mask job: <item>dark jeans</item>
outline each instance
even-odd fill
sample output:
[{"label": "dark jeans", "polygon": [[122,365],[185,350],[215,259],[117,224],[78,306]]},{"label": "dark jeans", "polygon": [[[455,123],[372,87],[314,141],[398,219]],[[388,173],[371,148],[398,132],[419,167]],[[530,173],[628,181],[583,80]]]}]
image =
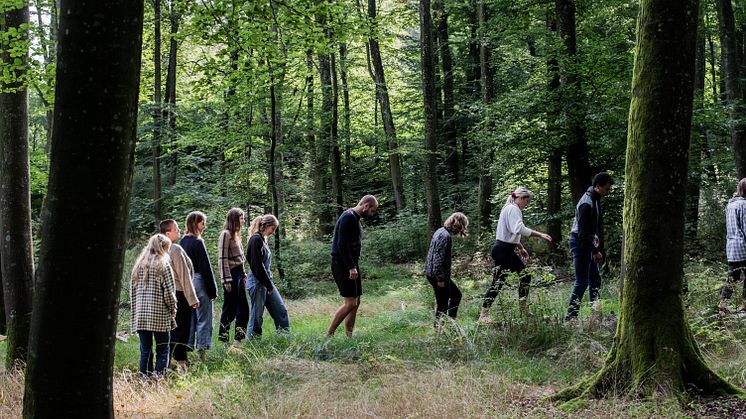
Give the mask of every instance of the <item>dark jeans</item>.
[{"label": "dark jeans", "polygon": [[436,304],[436,318],[446,315],[454,319],[457,317],[457,313],[462,297],[462,293],[454,282],[450,279],[447,280],[444,287],[438,287],[436,279],[430,276],[427,276],[427,280],[432,286],[435,294]]},{"label": "dark jeans", "polygon": [[[170,332],[155,332],[142,330],[138,330],[140,342],[140,370],[141,376],[149,376],[155,374],[160,374],[165,375],[169,362],[169,348]],[[155,370],[153,363],[154,358],[153,349],[153,340],[155,340]]]},{"label": "dark jeans", "polygon": [[176,319],[177,327],[171,331],[171,341],[170,345],[173,360],[182,361],[187,360],[188,339],[190,334],[194,309],[192,309],[187,300],[183,291],[176,291],[177,303],[177,308]]},{"label": "dark jeans", "polygon": [[245,338],[249,319],[249,306],[245,288],[246,276],[242,266],[238,266],[230,270],[232,279],[230,292],[224,291],[224,301],[220,321],[220,325],[218,339],[226,343],[229,339],[229,331],[231,323],[235,320],[235,332],[234,336],[235,340],[241,341]]},{"label": "dark jeans", "polygon": [[730,299],[732,295],[731,283],[734,283],[740,280],[744,281],[742,296],[745,302],[746,300],[746,261],[740,261],[736,262],[728,262],[728,277],[722,287],[720,295],[721,299]]},{"label": "dark jeans", "polygon": [[598,263],[592,259],[592,248],[581,246],[578,235],[573,233],[569,239],[569,246],[573,256],[573,262],[575,273],[575,282],[569,302],[567,311],[566,320],[574,319],[578,316],[579,307],[586,289],[590,287],[589,298],[590,302],[598,300],[600,292],[601,278]]},{"label": "dark jeans", "polygon": [[525,270],[525,265],[519,255],[515,253],[517,245],[512,243],[508,243],[497,240],[491,250],[491,255],[495,264],[493,271],[491,284],[484,296],[483,308],[490,308],[499,292],[505,283],[509,272],[520,274],[519,293],[519,298],[526,298],[529,293],[529,287],[531,280],[531,275],[527,273],[521,273]]}]

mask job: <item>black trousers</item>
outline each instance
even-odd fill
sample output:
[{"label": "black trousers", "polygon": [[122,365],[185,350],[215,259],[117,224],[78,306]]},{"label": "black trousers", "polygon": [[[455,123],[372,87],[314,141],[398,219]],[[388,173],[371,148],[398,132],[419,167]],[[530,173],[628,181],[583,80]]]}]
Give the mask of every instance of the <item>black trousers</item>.
[{"label": "black trousers", "polygon": [[746,261],[740,261],[738,262],[728,262],[728,277],[721,289],[720,297],[723,299],[730,299],[733,293],[731,285],[743,279],[743,289],[742,296],[746,302]]},{"label": "black trousers", "polygon": [[427,275],[427,280],[432,286],[435,294],[436,304],[436,310],[435,315],[438,317],[445,315],[455,319],[457,317],[457,313],[462,297],[462,293],[455,283],[450,279],[447,280],[444,287],[439,287],[435,278]]},{"label": "black trousers", "polygon": [[524,298],[528,296],[531,277],[528,273],[521,274],[525,269],[525,265],[519,255],[515,253],[516,244],[503,242],[498,240],[493,246],[491,250],[491,255],[495,264],[493,271],[491,284],[484,296],[483,308],[490,308],[502,287],[506,282],[509,272],[520,274],[519,292],[519,298]]},{"label": "black trousers", "polygon": [[224,301],[220,319],[220,323],[218,339],[226,343],[229,339],[229,332],[231,323],[235,320],[235,330],[234,339],[240,341],[245,338],[250,314],[246,290],[246,276],[242,266],[238,266],[230,270],[232,279],[230,292],[224,291]]},{"label": "black trousers", "polygon": [[187,300],[183,291],[176,291],[177,305],[176,321],[177,327],[171,331],[171,340],[170,345],[172,354],[171,359],[178,361],[183,361],[187,360],[187,352],[188,348],[187,344],[192,322],[193,310]]}]

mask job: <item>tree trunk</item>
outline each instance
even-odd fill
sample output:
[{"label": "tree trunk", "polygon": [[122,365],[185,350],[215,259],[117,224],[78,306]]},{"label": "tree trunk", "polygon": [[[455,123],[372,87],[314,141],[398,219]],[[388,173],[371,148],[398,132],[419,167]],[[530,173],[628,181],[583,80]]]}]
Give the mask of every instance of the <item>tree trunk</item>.
[{"label": "tree trunk", "polygon": [[585,130],[583,122],[585,114],[581,84],[578,79],[576,70],[577,55],[575,9],[574,0],[556,0],[557,32],[564,45],[564,56],[560,66],[561,97],[560,101],[564,104],[563,115],[565,122],[564,130],[567,144],[566,155],[570,188],[574,203],[580,199],[590,185],[593,174],[589,162],[589,152]]},{"label": "tree trunk", "polygon": [[371,36],[368,41],[368,47],[372,63],[372,76],[376,86],[376,94],[377,100],[380,104],[381,116],[387,141],[389,160],[389,169],[391,176],[392,186],[397,212],[401,212],[405,207],[405,202],[401,169],[401,161],[395,125],[391,108],[379,43],[379,33],[376,18],[376,0],[368,0],[368,13]]},{"label": "tree trunk", "polygon": [[342,135],[344,146],[345,165],[348,171],[351,163],[351,113],[349,91],[347,76],[347,46],[345,42],[340,43],[339,52],[339,69],[343,95],[343,105],[344,109],[343,114],[343,124]]},{"label": "tree trunk", "polygon": [[[11,63],[15,59],[21,63],[12,65],[0,88],[0,238],[0,263],[6,323],[8,338],[5,363],[7,369],[23,365],[27,359],[34,281],[34,268],[31,220],[29,160],[28,139],[28,88],[25,82],[27,64],[29,9],[24,1],[20,8],[5,10],[1,31],[6,34],[14,33],[0,42],[0,57],[4,63]],[[21,56],[15,54],[20,50],[25,51]]]},{"label": "tree trunk", "polygon": [[[555,144],[551,144],[551,150],[548,157],[548,178],[547,201],[547,232],[552,238],[552,248],[556,249],[562,238],[561,232],[562,222],[560,217],[561,207],[562,177],[562,148]],[[547,57],[548,79],[547,88],[549,99],[547,114],[547,138],[559,138],[559,133],[558,121],[562,118],[557,96],[560,83],[559,66],[556,55],[549,53]],[[547,29],[550,34],[556,34],[556,21],[553,11],[549,11],[547,18]],[[552,42],[553,35],[547,42]]]},{"label": "tree trunk", "polygon": [[[283,135],[281,109],[278,105],[277,90],[273,80],[270,90],[271,108],[272,117],[271,126],[271,142],[269,155],[270,171],[270,177],[269,181],[272,199],[272,206],[273,214],[279,219],[281,215],[280,195],[278,191],[278,185],[282,180],[278,177],[279,171],[277,165],[277,145],[281,143]],[[280,226],[275,230],[274,255],[275,264],[281,281],[285,282],[286,277],[281,255],[281,242],[282,236]],[[288,281],[286,283],[288,290],[292,289],[292,282]]]},{"label": "tree trunk", "polygon": [[419,8],[420,22],[421,64],[424,105],[425,163],[425,186],[426,200],[428,207],[428,227],[431,235],[442,225],[438,186],[437,161],[438,128],[437,113],[437,95],[434,70],[434,53],[433,30],[430,5],[430,0],[420,0]]},{"label": "tree trunk", "polygon": [[51,155],[47,205],[42,218],[42,242],[34,301],[24,399],[24,417],[113,417],[112,380],[117,314],[121,283],[135,146],[142,43],[143,1],[110,0],[105,2],[82,0],[64,0],[61,6],[55,104],[55,127]]},{"label": "tree trunk", "polygon": [[332,162],[332,189],[335,199],[335,212],[337,216],[341,215],[344,210],[341,155],[339,143],[338,126],[338,111],[339,93],[335,54],[331,54],[330,67],[331,72],[332,94],[331,123],[329,136],[332,146],[332,152],[331,156]]},{"label": "tree trunk", "polygon": [[444,6],[443,0],[435,0],[432,5],[437,29],[437,39],[439,50],[442,73],[443,108],[442,138],[446,151],[445,161],[447,169],[451,182],[455,184],[459,182],[459,168],[458,141],[455,123],[454,100],[454,81],[453,62],[450,50],[449,42],[448,23],[448,13]]},{"label": "tree trunk", "polygon": [[743,104],[743,88],[740,79],[741,75],[739,71],[735,26],[733,10],[731,0],[716,0],[718,14],[723,67],[722,72],[725,83],[726,100],[731,104],[730,118],[733,125],[731,135],[734,153],[736,170],[738,179],[746,177],[746,124],[742,117],[746,108]]},{"label": "tree trunk", "polygon": [[640,6],[630,108],[625,179],[624,222],[625,243],[624,258],[627,268],[620,319],[613,345],[601,371],[586,381],[557,395],[559,399],[581,396],[597,397],[623,395],[635,397],[671,396],[689,390],[705,395],[743,394],[740,390],[725,382],[706,366],[688,325],[682,300],[684,211],[687,174],[687,157],[690,138],[697,15],[697,0],[643,0]]},{"label": "tree trunk", "polygon": [[[327,52],[318,54],[320,82],[322,93],[321,119],[316,142],[316,158],[314,167],[315,189],[315,196],[314,209],[318,215],[319,231],[323,236],[331,233],[333,228],[333,219],[331,209],[335,206],[330,201],[330,197],[328,191],[331,185],[329,170],[332,144],[329,137],[331,132],[332,119],[331,114],[333,105],[331,75],[331,57]],[[326,32],[327,18],[322,15],[317,15],[317,22]]]},{"label": "tree trunk", "polygon": [[6,335],[6,319],[4,307],[4,298],[3,287],[1,286],[3,278],[2,277],[2,264],[0,261],[0,335]]},{"label": "tree trunk", "polygon": [[[706,35],[709,53],[710,61],[710,73],[712,81],[711,85],[712,85],[713,96],[712,97],[715,102],[719,101],[718,89],[716,64],[715,47],[712,36],[711,31],[707,31]],[[709,28],[707,13],[704,17],[705,21],[705,26]]]},{"label": "tree trunk", "polygon": [[[698,249],[697,240],[701,175],[702,141],[706,134],[700,125],[693,124],[689,152],[689,164],[686,199],[685,223],[685,250],[693,251]],[[704,97],[705,77],[706,67],[704,27],[703,15],[705,11],[704,3],[700,3],[697,33],[694,81],[694,110],[702,110]]]},{"label": "tree trunk", "polygon": [[162,219],[162,191],[160,162],[161,156],[162,127],[161,72],[161,29],[160,25],[161,15],[161,0],[152,0],[154,7],[154,53],[153,57],[154,69],[154,97],[153,124],[152,143],[151,147],[152,153],[152,161],[154,220],[154,224],[156,227]]},{"label": "tree trunk", "polygon": [[[492,169],[494,151],[492,145],[482,142],[479,173],[478,198],[478,220],[477,225],[480,232],[487,232],[491,230],[491,220],[492,206],[490,201],[493,186]],[[487,105],[492,102],[494,94],[493,85],[492,70],[490,66],[490,47],[486,36],[487,24],[487,12],[486,5],[484,0],[478,0],[477,15],[479,27],[480,51],[481,96],[483,105]]]},{"label": "tree trunk", "polygon": [[171,0],[169,7],[169,20],[170,24],[169,43],[169,54],[165,92],[165,101],[166,105],[163,113],[163,117],[168,127],[168,136],[170,147],[170,163],[171,169],[169,174],[168,183],[171,186],[175,185],[178,169],[179,156],[178,151],[176,129],[176,76],[178,45],[176,39],[176,35],[178,34],[181,16],[180,12],[176,10],[175,0]]}]

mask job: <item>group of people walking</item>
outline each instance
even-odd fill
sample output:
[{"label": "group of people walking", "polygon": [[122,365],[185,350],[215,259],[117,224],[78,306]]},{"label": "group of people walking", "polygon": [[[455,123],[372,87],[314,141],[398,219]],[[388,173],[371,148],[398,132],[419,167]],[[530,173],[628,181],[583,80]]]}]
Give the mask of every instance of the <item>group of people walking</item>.
[{"label": "group of people walking", "polygon": [[[136,260],[131,275],[130,299],[132,331],[140,337],[140,371],[142,375],[164,374],[169,365],[183,368],[187,366],[187,352],[196,349],[202,361],[205,357],[205,351],[211,348],[213,331],[213,302],[217,297],[218,289],[210,260],[202,237],[207,221],[204,213],[195,210],[186,217],[186,233],[183,238],[178,223],[171,218],[160,222],[160,233],[152,236]],[[232,349],[244,339],[262,335],[263,316],[265,307],[273,319],[277,330],[288,331],[290,326],[287,310],[281,296],[272,281],[271,267],[271,253],[266,238],[273,233],[280,223],[272,214],[255,217],[249,228],[248,255],[244,253],[241,235],[245,222],[244,212],[237,207],[228,211],[218,245],[219,272],[223,290],[223,304],[219,325],[218,339],[223,342],[229,342],[231,323],[234,328]],[[247,260],[249,265],[248,276],[244,267]]]},{"label": "group of people walking", "polygon": [[[212,305],[217,296],[217,286],[202,236],[206,225],[206,215],[196,210],[186,217],[187,231],[183,238],[176,220],[169,219],[160,223],[160,233],[152,236],[138,257],[131,274],[131,297],[132,330],[140,336],[140,371],[143,375],[164,374],[172,357],[175,366],[187,367],[187,351],[196,349],[202,361],[212,342]],[[249,227],[246,251],[241,242],[246,217],[241,209],[234,208],[228,211],[218,242],[218,263],[223,292],[223,305],[219,323],[218,340],[229,343],[232,323],[234,328],[232,349],[245,339],[261,336],[264,310],[268,311],[278,331],[289,332],[290,325],[287,308],[271,277],[271,252],[266,240],[280,225],[272,213],[255,217]],[[522,237],[536,237],[551,243],[549,234],[528,228],[523,221],[523,213],[533,194],[522,185],[508,196],[498,218],[495,241],[490,252],[494,263],[490,284],[484,296],[478,322],[490,324],[489,309],[511,274],[518,279],[519,310],[527,315],[531,275],[525,269],[530,254],[521,243]],[[610,193],[614,180],[607,172],[599,172],[577,203],[569,241],[575,275],[575,281],[569,298],[565,321],[572,323],[577,319],[582,298],[588,289],[591,304],[599,300],[601,281],[599,265],[603,258],[599,232],[603,222],[602,199]],[[359,263],[362,248],[360,219],[374,216],[380,204],[373,195],[365,195],[357,204],[340,215],[333,230],[331,254],[331,272],[344,303],[335,311],[326,334],[331,337],[343,322],[347,337],[353,334],[362,292],[362,274]],[[446,315],[455,320],[463,295],[451,276],[453,236],[467,236],[469,221],[465,214],[457,211],[448,217],[441,228],[433,234],[423,271],[435,294],[437,327]],[[737,196],[728,203],[726,213],[729,278],[722,286],[720,309],[726,312],[732,292],[730,283],[746,275],[746,178],[738,183]],[[744,302],[739,310],[746,311],[746,282],[743,290]],[[248,276],[245,270],[246,261],[249,267]]]}]

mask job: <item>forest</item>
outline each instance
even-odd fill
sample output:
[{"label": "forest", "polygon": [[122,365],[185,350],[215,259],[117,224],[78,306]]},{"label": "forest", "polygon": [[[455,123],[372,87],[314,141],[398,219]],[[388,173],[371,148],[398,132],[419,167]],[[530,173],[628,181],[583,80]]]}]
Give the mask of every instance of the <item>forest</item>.
[{"label": "forest", "polygon": [[[515,416],[746,417],[746,283],[734,282],[732,299],[721,298],[721,288],[732,270],[726,211],[746,170],[746,2],[740,0],[147,0],[0,0],[0,301],[0,417],[259,417],[456,417]],[[140,254],[163,220],[174,219],[186,235],[188,213],[205,214],[204,244],[217,281],[210,350],[189,352],[187,368],[170,371],[167,379],[142,379],[138,373],[141,345],[132,323],[131,274]],[[270,213],[280,222],[268,237],[272,280],[286,304],[290,330],[274,330],[265,314],[264,335],[233,346],[218,340],[218,320],[227,301],[221,286],[221,232],[230,208],[242,208],[246,224],[239,236],[247,250],[252,219]],[[367,194],[378,198],[377,214],[362,218],[361,297],[353,336],[324,334],[342,300],[336,289],[330,254],[336,220]],[[614,179],[598,227],[601,286],[597,302],[582,301],[577,319],[565,318],[577,273],[572,243],[578,209],[599,171]],[[509,275],[484,323],[483,297],[495,273],[493,246],[505,201],[522,186],[532,192],[521,208],[524,225],[552,238],[522,237],[530,292],[519,275]],[[424,273],[432,239],[455,211],[469,218],[465,237],[452,237],[452,278],[462,294],[457,318],[435,317],[437,287]]]}]

